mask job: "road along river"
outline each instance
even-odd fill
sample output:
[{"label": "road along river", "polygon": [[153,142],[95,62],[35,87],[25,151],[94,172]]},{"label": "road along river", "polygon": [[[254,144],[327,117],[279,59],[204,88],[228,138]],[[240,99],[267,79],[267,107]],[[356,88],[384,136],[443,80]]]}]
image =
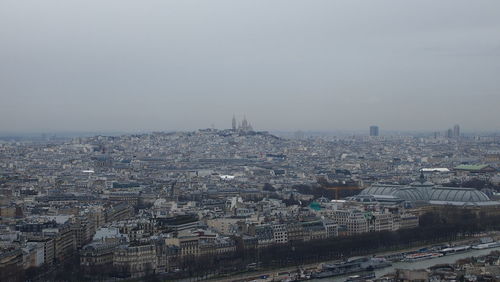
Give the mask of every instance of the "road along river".
[{"label": "road along river", "polygon": [[[478,250],[473,250],[461,253],[451,254],[436,258],[432,259],[418,261],[412,262],[397,262],[392,264],[392,266],[386,268],[380,269],[374,271],[377,278],[389,273],[394,272],[398,269],[425,269],[435,265],[442,264],[454,264],[457,260],[470,257],[477,257],[489,254],[491,252],[496,250],[500,250],[500,246],[495,248],[486,249]],[[331,277],[323,279],[314,279],[309,281],[345,281],[346,278],[355,274],[345,275],[346,276]]]}]

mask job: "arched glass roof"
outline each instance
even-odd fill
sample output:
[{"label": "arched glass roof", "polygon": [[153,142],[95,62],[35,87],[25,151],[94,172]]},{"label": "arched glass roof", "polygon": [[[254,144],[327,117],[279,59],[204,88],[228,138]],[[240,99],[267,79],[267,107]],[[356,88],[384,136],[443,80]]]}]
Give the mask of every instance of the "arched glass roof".
[{"label": "arched glass roof", "polygon": [[425,183],[425,185],[414,186],[414,185],[407,186],[401,185],[391,185],[375,184],[363,190],[360,194],[360,196],[374,196],[375,198],[378,196],[391,196],[410,202],[428,201],[466,203],[489,202],[491,201],[487,195],[482,192],[472,188],[460,188],[452,187],[432,186]]},{"label": "arched glass roof", "polygon": [[463,188],[441,187],[434,187],[430,195],[430,200],[435,201],[460,202],[481,202],[490,201],[487,195],[482,192],[472,188]]}]

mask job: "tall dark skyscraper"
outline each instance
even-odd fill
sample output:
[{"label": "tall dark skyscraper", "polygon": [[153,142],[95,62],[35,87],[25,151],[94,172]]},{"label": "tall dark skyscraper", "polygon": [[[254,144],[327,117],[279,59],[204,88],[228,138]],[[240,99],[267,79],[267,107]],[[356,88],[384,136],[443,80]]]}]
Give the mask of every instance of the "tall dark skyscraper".
[{"label": "tall dark skyscraper", "polygon": [[237,122],[235,117],[233,114],[232,123],[232,130],[235,131],[237,130]]},{"label": "tall dark skyscraper", "polygon": [[460,135],[460,127],[457,123],[457,125],[454,125],[453,130],[453,137],[459,137]]},{"label": "tall dark skyscraper", "polygon": [[369,131],[370,129],[370,136],[379,136],[379,127],[374,125],[370,126]]}]

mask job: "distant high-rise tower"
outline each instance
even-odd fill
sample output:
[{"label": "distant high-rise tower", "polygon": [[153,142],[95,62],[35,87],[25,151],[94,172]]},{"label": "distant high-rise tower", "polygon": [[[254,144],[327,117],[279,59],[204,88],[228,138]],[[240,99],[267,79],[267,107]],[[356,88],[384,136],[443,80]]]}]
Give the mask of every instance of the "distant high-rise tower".
[{"label": "distant high-rise tower", "polygon": [[379,136],[379,127],[374,125],[372,127],[371,125],[369,129],[370,131],[370,136]]},{"label": "distant high-rise tower", "polygon": [[232,123],[232,130],[235,131],[236,131],[237,127],[237,122],[235,117],[233,114]]},{"label": "distant high-rise tower", "polygon": [[453,136],[453,129],[449,128],[446,132],[446,137],[448,138],[452,138]]},{"label": "distant high-rise tower", "polygon": [[453,137],[460,137],[460,127],[458,124],[454,126],[453,129]]}]

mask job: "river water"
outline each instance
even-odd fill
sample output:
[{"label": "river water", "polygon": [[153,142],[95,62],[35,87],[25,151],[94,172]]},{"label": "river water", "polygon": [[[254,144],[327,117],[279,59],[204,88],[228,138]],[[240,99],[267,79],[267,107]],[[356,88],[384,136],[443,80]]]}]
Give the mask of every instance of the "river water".
[{"label": "river water", "polygon": [[[375,270],[375,274],[377,278],[389,273],[394,272],[398,269],[425,269],[438,264],[452,264],[458,260],[464,258],[472,257],[476,257],[486,255],[495,250],[500,250],[500,246],[495,248],[486,249],[480,250],[474,250],[455,254],[451,254],[444,256],[432,259],[425,260],[413,262],[396,262],[391,266],[386,268]],[[349,275],[319,279],[315,279],[310,281],[344,281],[348,277],[357,274],[349,274]]]}]

